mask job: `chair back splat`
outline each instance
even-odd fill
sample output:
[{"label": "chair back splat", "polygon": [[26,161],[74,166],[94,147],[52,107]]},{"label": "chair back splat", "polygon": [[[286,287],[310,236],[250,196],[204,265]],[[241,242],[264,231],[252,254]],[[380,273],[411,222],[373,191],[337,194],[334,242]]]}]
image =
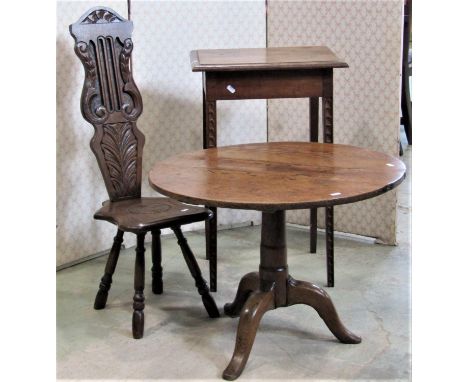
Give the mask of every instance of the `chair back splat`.
[{"label": "chair back splat", "polygon": [[86,12],[78,21],[70,26],[70,32],[75,40],[75,52],[84,66],[85,78],[81,98],[81,111],[84,118],[95,127],[95,133],[90,144],[92,150],[96,157],[111,201],[141,197],[142,155],[145,138],[136,126],[136,122],[142,111],[142,98],[133,78],[131,68],[131,57],[133,46],[131,36],[133,29],[133,22],[125,19],[110,8],[102,7],[95,7]]}]

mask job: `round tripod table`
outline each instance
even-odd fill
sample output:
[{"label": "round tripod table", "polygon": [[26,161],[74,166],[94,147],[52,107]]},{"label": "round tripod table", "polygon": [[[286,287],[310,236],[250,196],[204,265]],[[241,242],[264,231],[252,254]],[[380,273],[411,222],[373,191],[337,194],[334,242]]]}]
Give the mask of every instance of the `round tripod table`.
[{"label": "round tripod table", "polygon": [[161,193],[183,202],[219,207],[262,210],[262,221],[259,272],[249,273],[242,278],[233,302],[225,305],[224,312],[231,317],[240,316],[234,352],[231,360],[223,374],[223,379],[234,380],[242,373],[248,359],[261,318],[267,311],[296,304],[305,304],[314,308],[337,339],[344,343],[357,344],[362,340],[344,327],[328,294],[321,288],[308,282],[295,280],[288,272],[286,244],[285,211],[289,209],[302,209],[350,203],[374,197],[390,190],[402,182],[405,176],[405,165],[398,159],[381,153],[347,145],[300,142],[279,142],[239,145],[208,149],[176,156],[155,164],[148,177],[152,187]]}]

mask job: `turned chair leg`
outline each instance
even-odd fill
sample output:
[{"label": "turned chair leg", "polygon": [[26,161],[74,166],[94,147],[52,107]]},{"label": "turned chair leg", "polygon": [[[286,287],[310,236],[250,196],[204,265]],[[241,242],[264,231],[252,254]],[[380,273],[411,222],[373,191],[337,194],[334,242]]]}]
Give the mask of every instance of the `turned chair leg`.
[{"label": "turned chair leg", "polygon": [[211,318],[216,318],[220,316],[218,309],[214,300],[210,294],[206,282],[203,278],[199,267],[195,257],[188,244],[186,239],[182,233],[180,226],[176,226],[172,228],[176,236],[184,258],[187,265],[191,274],[195,281],[195,284],[201,297],[202,297],[202,301],[208,313]]},{"label": "turned chair leg", "polygon": [[139,233],[137,237],[136,256],[135,265],[134,286],[135,292],[133,299],[133,308],[134,310],[132,320],[132,331],[134,339],[139,339],[143,337],[144,329],[144,315],[145,299],[143,291],[144,291],[145,271],[145,260],[144,256],[145,250],[144,241],[145,237],[145,233]]},{"label": "turned chair leg", "polygon": [[124,231],[118,230],[113,243],[106,265],[104,274],[101,280],[94,304],[94,309],[98,310],[103,309],[106,305],[107,300],[112,281],[112,277],[116,267],[120,252],[121,246],[123,241],[123,237]]},{"label": "turned chair leg", "polygon": [[152,269],[152,292],[155,294],[163,294],[163,282],[162,277],[163,273],[163,269],[161,265],[161,246],[160,235],[161,233],[159,229],[152,231],[152,260],[153,264]]}]

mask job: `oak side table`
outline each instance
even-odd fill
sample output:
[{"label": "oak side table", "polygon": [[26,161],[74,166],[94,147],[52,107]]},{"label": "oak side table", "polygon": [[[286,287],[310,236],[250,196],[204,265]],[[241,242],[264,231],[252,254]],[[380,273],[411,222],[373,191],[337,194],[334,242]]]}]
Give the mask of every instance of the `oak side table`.
[{"label": "oak side table", "polygon": [[342,323],[328,294],[321,288],[311,283],[294,279],[288,271],[285,217],[285,210],[318,207],[327,207],[369,199],[391,190],[403,181],[406,170],[405,165],[398,159],[382,153],[348,145],[300,142],[274,142],[230,146],[208,149],[180,155],[156,163],[149,174],[149,182],[156,191],[180,201],[192,204],[205,204],[211,207],[220,207],[258,210],[262,212],[262,220],[259,271],[246,274],[240,281],[237,293],[232,303],[225,305],[224,312],[231,317],[240,316],[233,356],[223,375],[224,379],[233,380],[240,376],[247,362],[262,316],[268,311],[297,304],[305,304],[314,308],[330,330],[341,343],[357,344],[362,340],[348,330]]},{"label": "oak side table", "polygon": [[[203,72],[203,149],[217,147],[216,100],[223,100],[293,98],[309,98],[310,121],[309,126],[311,142],[318,142],[319,103],[317,98],[322,97],[323,141],[327,143],[333,143],[333,68],[347,68],[348,64],[336,56],[327,46],[303,46],[293,47],[200,50],[190,51],[192,72]],[[210,290],[217,291],[217,208],[212,208],[214,217],[206,223],[206,257],[210,263]],[[325,225],[326,229],[327,284],[330,288],[334,285],[333,211],[333,207],[326,207]],[[310,211],[310,252],[315,254],[317,239],[317,210],[314,206]]]}]

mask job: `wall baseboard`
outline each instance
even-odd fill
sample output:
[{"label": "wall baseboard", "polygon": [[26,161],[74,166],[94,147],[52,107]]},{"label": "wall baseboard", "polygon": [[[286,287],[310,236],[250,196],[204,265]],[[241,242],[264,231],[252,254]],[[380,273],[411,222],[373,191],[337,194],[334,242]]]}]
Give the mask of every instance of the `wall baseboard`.
[{"label": "wall baseboard", "polygon": [[[103,256],[108,255],[110,248],[109,249],[102,251],[56,267],[56,272],[85,262],[90,261]],[[334,233],[334,237],[353,240],[363,242],[375,244],[377,243],[377,239],[375,238],[349,233],[336,231]],[[244,222],[232,224],[218,226],[218,231],[239,228],[248,226],[252,226],[255,224],[251,221],[247,221],[249,222]],[[290,223],[286,223],[286,225],[292,227],[306,231],[310,230],[308,226],[301,225]],[[186,231],[184,232],[204,233],[204,229]],[[174,236],[174,232],[170,231],[161,235],[163,236]],[[325,229],[318,229],[319,234],[325,234]],[[125,245],[122,245],[122,249],[126,249]],[[147,243],[151,243],[148,240]]]},{"label": "wall baseboard", "polygon": [[[110,248],[105,250],[104,250],[76,260],[66,263],[56,267],[57,272],[64,269],[83,263],[92,260],[109,254],[110,250]],[[121,245],[121,249],[125,249],[125,245]]]},{"label": "wall baseboard", "polygon": [[[56,267],[56,272],[81,264],[85,262],[93,260],[100,257],[108,255],[110,251],[110,248],[90,255],[67,263],[61,265]],[[229,229],[239,228],[248,226],[252,226],[254,225],[252,221],[244,222],[218,226],[218,231]],[[162,231],[161,235],[166,237],[175,236],[172,231],[168,229],[166,232],[166,230]],[[188,230],[183,232],[204,233],[204,229],[199,229],[197,230]],[[125,245],[121,245],[121,250],[126,249]],[[145,243],[151,243],[151,240],[146,240]]]},{"label": "wall baseboard", "polygon": [[[334,237],[353,240],[363,242],[375,244],[377,243],[377,239],[373,237],[364,236],[356,234],[344,232],[336,231],[334,231]],[[292,227],[300,229],[300,230],[309,231],[309,226],[302,225],[291,223],[286,223],[286,225]],[[319,228],[317,230],[319,234],[321,234],[325,235],[325,229]]]}]

